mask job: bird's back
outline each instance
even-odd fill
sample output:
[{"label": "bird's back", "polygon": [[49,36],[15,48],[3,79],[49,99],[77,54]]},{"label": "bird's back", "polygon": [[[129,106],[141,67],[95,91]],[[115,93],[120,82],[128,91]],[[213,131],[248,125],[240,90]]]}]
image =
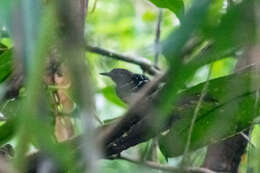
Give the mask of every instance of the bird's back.
[{"label": "bird's back", "polygon": [[132,101],[136,96],[141,89],[149,82],[149,80],[145,75],[139,74],[133,74],[129,82],[125,83],[124,85],[118,86],[116,88],[117,95],[125,102],[129,104],[130,103],[132,103]]}]

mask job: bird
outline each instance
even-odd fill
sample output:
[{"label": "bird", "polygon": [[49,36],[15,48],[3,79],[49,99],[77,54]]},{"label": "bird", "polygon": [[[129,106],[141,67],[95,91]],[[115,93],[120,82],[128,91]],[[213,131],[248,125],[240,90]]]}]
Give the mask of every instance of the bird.
[{"label": "bird", "polygon": [[[119,98],[124,102],[129,105],[129,104],[133,103],[134,99],[141,89],[145,87],[150,81],[150,79],[146,76],[142,74],[140,74],[134,73],[126,69],[118,68],[114,68],[116,69],[113,69],[109,72],[99,73],[102,75],[110,77],[112,80],[116,85],[116,93]],[[195,93],[195,94],[183,97],[183,98],[178,101],[178,104],[183,106],[188,104],[189,105],[193,102],[197,103],[198,99],[199,101],[200,95],[202,93]],[[155,87],[152,91],[151,90],[148,94],[148,100],[152,100],[156,96],[163,86],[163,85]],[[212,102],[217,103],[218,101],[208,94],[206,94],[203,99],[203,101],[208,102]]]},{"label": "bird", "polygon": [[100,73],[100,74],[111,78],[112,80],[116,85],[116,93],[117,95],[124,103],[129,104],[133,103],[133,101],[136,96],[141,89],[150,82],[149,78],[146,76],[142,74],[140,74],[134,73],[128,70],[120,68],[114,68],[116,69],[112,69],[110,72],[106,72]]}]

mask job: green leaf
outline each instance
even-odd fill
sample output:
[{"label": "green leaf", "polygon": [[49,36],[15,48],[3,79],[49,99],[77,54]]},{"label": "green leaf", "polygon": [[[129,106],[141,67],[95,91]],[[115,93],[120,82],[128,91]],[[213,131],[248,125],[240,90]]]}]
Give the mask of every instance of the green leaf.
[{"label": "green leaf", "polygon": [[0,54],[0,83],[4,81],[10,74],[12,70],[12,50],[10,49],[4,52],[5,53]]},{"label": "green leaf", "polygon": [[[7,49],[11,49],[13,47],[13,43],[14,44],[12,39],[10,38],[2,38],[1,41],[0,45],[1,44],[7,48]],[[7,34],[9,33],[4,33]]]},{"label": "green leaf", "polygon": [[106,99],[115,104],[118,106],[125,108],[126,108],[126,105],[118,98],[116,94],[115,89],[113,86],[109,86],[104,88],[101,90],[101,91]]},{"label": "green leaf", "polygon": [[206,17],[206,23],[211,26],[215,26],[218,25],[221,18],[225,11],[225,0],[219,0],[215,1],[211,4],[209,9],[208,11],[208,15]]},{"label": "green leaf", "polygon": [[13,136],[15,132],[16,127],[15,120],[13,119],[11,119],[9,120],[3,124],[1,125],[0,126],[0,146],[10,140]]},{"label": "green leaf", "polygon": [[[252,72],[253,68],[249,68],[239,73],[216,79],[209,82],[207,94],[207,98],[202,102],[199,113],[194,126],[191,138],[190,150],[194,150],[234,135],[250,126],[254,119],[259,115],[257,113],[260,107],[259,101],[256,106],[256,97],[257,83],[250,85],[252,81],[258,82],[260,78],[256,71]],[[174,122],[170,130],[170,132],[160,138],[160,148],[166,157],[174,157],[182,154],[186,145],[189,130],[191,121],[194,114],[194,110],[197,104],[198,100],[194,100],[189,99],[189,103],[179,105],[174,111],[179,116],[178,120]],[[196,96],[201,93],[201,91],[205,84],[203,83],[184,91],[181,95],[181,98],[190,98]]]},{"label": "green leaf", "polygon": [[203,32],[208,39],[211,39],[215,41],[215,46],[220,49],[229,48],[240,45],[241,46],[246,45],[251,43],[249,42],[255,41],[256,35],[255,25],[255,21],[252,19],[254,18],[252,13],[253,13],[251,9],[254,8],[254,3],[251,1],[245,2],[247,1],[243,1],[242,3],[238,5],[233,8],[228,10],[226,14],[222,16],[220,23],[214,27],[210,26],[211,25],[204,26],[203,31]]},{"label": "green leaf", "polygon": [[175,13],[178,18],[182,17],[182,16],[184,13],[184,4],[183,0],[149,0],[158,7],[161,8],[167,8],[173,12],[174,13]]},{"label": "green leaf", "polygon": [[158,103],[155,107],[157,110],[156,114],[160,114],[160,116],[155,116],[157,124],[155,129],[154,127],[154,132],[161,128],[165,125],[165,121],[169,118],[170,114],[172,111],[172,107],[177,103],[178,97],[177,93],[184,87],[186,82],[194,73],[197,67],[185,67],[183,63],[183,59],[180,57],[182,53],[182,49],[188,41],[192,35],[194,31],[196,31],[203,22],[206,12],[211,2],[210,0],[203,0],[205,1],[195,0],[192,6],[183,19],[182,24],[177,30],[172,32],[167,39],[163,42],[162,47],[162,52],[164,56],[165,56],[169,63],[169,67],[167,79],[168,80],[160,92],[160,97]]}]

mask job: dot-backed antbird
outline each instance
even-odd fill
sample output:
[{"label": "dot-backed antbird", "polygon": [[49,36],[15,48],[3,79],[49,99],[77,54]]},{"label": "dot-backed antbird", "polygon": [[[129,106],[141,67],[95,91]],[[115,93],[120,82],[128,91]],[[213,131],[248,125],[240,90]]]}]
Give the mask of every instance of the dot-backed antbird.
[{"label": "dot-backed antbird", "polygon": [[144,75],[140,74],[133,73],[125,69],[117,68],[107,73],[101,73],[99,74],[107,76],[109,77],[115,82],[116,86],[116,92],[119,98],[128,104],[132,103],[133,99],[141,88],[150,81],[149,78]]}]

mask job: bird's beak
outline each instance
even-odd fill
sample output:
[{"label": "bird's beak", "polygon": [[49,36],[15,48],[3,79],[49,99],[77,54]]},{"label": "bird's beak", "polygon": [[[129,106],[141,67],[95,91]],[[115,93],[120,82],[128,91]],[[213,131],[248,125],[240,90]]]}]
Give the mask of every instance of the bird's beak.
[{"label": "bird's beak", "polygon": [[102,72],[104,73],[100,73],[100,75],[109,76],[111,75],[107,72]]}]

